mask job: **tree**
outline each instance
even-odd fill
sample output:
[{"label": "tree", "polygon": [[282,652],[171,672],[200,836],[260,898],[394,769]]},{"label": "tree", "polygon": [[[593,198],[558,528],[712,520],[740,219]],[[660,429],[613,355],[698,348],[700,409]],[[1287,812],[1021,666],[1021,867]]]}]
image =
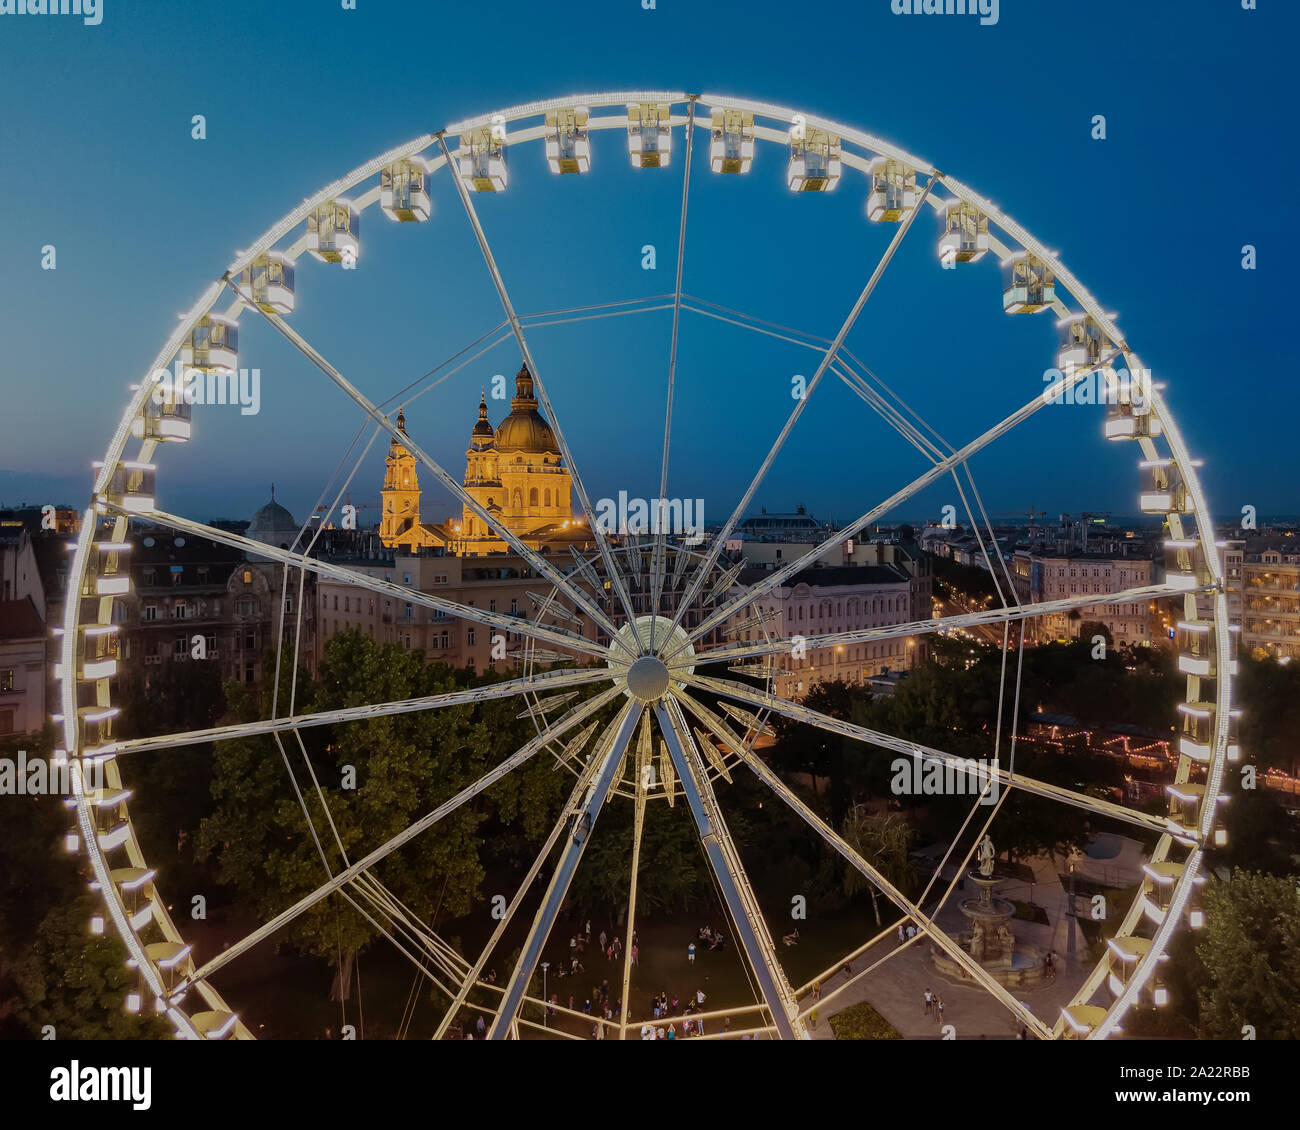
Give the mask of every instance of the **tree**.
[{"label": "tree", "polygon": [[[217,807],[201,825],[198,852],[218,861],[220,878],[264,921],[318,887],[327,878],[322,851],[333,873],[368,852],[424,816],[514,749],[513,735],[494,732],[470,706],[379,717],[301,732],[306,750],[286,738],[283,749],[268,735],[221,743],[216,752],[212,794]],[[485,817],[481,807],[464,805],[378,864],[371,872],[422,920],[469,912],[483,874],[477,828]],[[317,682],[299,693],[297,710],[321,711],[448,692],[457,686],[457,675],[444,666],[425,666],[422,655],[393,645],[382,647],[357,631],[331,638]],[[326,898],[296,918],[280,935],[290,943],[348,970],[351,958],[378,935],[376,927],[348,904]],[[238,718],[264,717],[243,689],[233,684],[226,691]],[[286,755],[301,788],[302,806],[286,776]]]},{"label": "tree", "polygon": [[1229,881],[1212,883],[1204,890],[1205,938],[1196,948],[1209,983],[1202,985],[1197,994],[1203,1035],[1212,1039],[1241,1039],[1245,1025],[1252,1026],[1258,1039],[1293,1040],[1300,1038],[1300,900],[1294,879],[1237,870]]},{"label": "tree", "polygon": [[14,966],[11,976],[21,995],[12,1010],[34,1036],[40,1036],[47,1025],[53,1027],[55,1039],[161,1039],[172,1035],[171,1025],[153,1013],[130,1014],[125,1010],[126,996],[135,983],[135,976],[126,964],[126,951],[116,935],[91,936],[88,923],[99,902],[92,896],[83,895],[47,911],[30,946]]},{"label": "tree", "polygon": [[[770,753],[771,763],[786,772],[810,772],[815,796],[819,776],[829,776],[835,770],[842,769],[845,738],[818,727],[778,715],[772,720],[777,740]],[[838,680],[816,684],[802,700],[802,705],[832,719],[849,720],[853,703],[862,696],[870,697],[869,690]],[[841,795],[833,801],[833,806],[847,807],[847,798]],[[833,779],[842,787],[844,774],[837,771]]]},{"label": "tree", "polygon": [[[842,837],[891,884],[909,898],[915,890],[917,876],[909,854],[914,831],[900,813],[875,813],[856,805],[846,818],[841,829]],[[850,898],[865,889],[870,894],[877,925],[882,923],[879,905],[880,890],[875,883],[850,863],[845,869],[843,883],[845,894]]]},{"label": "tree", "polygon": [[1239,677],[1234,686],[1236,701],[1242,709],[1240,736],[1243,748],[1251,760],[1262,769],[1277,768],[1295,777],[1300,771],[1300,751],[1293,736],[1300,730],[1300,664],[1280,664],[1274,658],[1258,659],[1242,656],[1239,661]]}]

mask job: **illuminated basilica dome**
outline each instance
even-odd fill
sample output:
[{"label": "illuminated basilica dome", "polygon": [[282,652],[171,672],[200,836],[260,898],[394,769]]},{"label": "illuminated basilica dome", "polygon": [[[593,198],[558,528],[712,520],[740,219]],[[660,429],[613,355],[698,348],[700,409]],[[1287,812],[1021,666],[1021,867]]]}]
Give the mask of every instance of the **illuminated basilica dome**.
[{"label": "illuminated basilica dome", "polygon": [[525,365],[516,376],[516,394],[511,403],[511,412],[502,422],[495,432],[495,446],[499,452],[558,453],[558,445],[552,430],[538,410],[538,402],[533,394],[533,380]]}]

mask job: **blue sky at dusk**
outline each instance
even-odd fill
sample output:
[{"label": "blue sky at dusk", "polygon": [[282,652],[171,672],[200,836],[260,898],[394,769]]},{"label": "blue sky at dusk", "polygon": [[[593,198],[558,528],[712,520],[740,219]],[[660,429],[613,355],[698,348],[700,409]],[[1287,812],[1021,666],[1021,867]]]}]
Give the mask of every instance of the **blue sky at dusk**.
[{"label": "blue sky at dusk", "polygon": [[[476,4],[311,0],[151,3],[105,0],[99,27],[70,16],[0,16],[0,503],[87,502],[91,461],[102,457],[129,395],[180,316],[234,256],[306,196],[391,146],[481,112],[570,93],[655,89],[734,94],[819,114],[892,140],[989,197],[1053,249],[1111,312],[1165,391],[1218,515],[1299,513],[1294,444],[1299,403],[1281,268],[1292,244],[1298,4],[1264,0],[1251,12],[1235,0],[1002,0],[995,26],[964,16],[894,16],[889,0],[725,3],[683,0]],[[508,342],[418,397],[401,390],[502,321],[501,308],[446,170],[436,174],[431,222],[392,225],[373,207],[362,216],[362,260],[354,273],[301,258],[294,326],[373,400],[406,407],[410,434],[459,478],[481,388],[519,368],[519,351]],[[697,130],[683,281],[687,294],[828,338],[834,335],[896,229],[864,219],[864,179],[849,169],[835,194],[789,194],[781,149],[762,143],[749,176],[721,177],[708,171],[706,130]],[[953,444],[963,444],[1038,393],[1058,346],[1055,318],[1004,316],[995,259],[943,272],[934,256],[940,220],[925,209],[846,342],[855,355]],[[623,134],[597,133],[588,177],[552,177],[535,142],[511,151],[509,191],[474,199],[514,302],[523,314],[672,292],[682,170],[680,129],[669,170],[630,169]],[[160,505],[198,519],[251,516],[276,482],[278,498],[302,521],[361,428],[360,412],[252,313],[241,318],[241,364],[261,368],[261,412],[196,407],[194,442],[160,456]],[[664,311],[536,329],[528,340],[592,498],[657,493],[671,315]],[[693,314],[683,314],[668,494],[704,498],[708,522],[725,518],[791,410],[790,377],[815,371],[817,354]],[[972,462],[983,500],[994,515],[1136,509],[1137,450],[1101,441],[1101,409],[1055,405]],[[826,378],[754,501],[847,521],[905,484],[928,464],[837,381]],[[386,440],[378,440],[351,485],[353,501],[377,502]],[[951,487],[929,490],[895,517],[936,516]],[[426,521],[452,512],[447,496],[430,488]],[[1241,270],[1242,245],[1258,247],[1258,270]],[[208,140],[191,139],[193,114],[206,115]],[[1092,115],[1106,115],[1107,140],[1090,138]],[[658,270],[642,270],[643,245],[656,246]],[[40,269],[45,244],[57,247],[57,270]],[[494,424],[509,407],[490,401]]]}]

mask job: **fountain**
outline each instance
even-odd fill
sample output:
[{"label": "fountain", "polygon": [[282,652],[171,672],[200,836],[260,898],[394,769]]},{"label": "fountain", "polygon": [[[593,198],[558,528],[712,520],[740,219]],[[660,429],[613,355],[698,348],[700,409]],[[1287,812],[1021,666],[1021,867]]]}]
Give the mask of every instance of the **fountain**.
[{"label": "fountain", "polygon": [[[993,889],[999,880],[993,877],[995,849],[990,837],[986,834],[979,846],[979,868],[967,876],[979,889],[978,897],[964,899],[958,907],[971,926],[957,937],[958,944],[1002,985],[1010,987],[1023,987],[1039,983],[1045,975],[1045,955],[1041,948],[1016,938],[1010,926],[1016,909],[1010,901],[994,896]],[[954,979],[971,980],[967,971],[947,953],[932,944],[931,961],[937,970]]]}]

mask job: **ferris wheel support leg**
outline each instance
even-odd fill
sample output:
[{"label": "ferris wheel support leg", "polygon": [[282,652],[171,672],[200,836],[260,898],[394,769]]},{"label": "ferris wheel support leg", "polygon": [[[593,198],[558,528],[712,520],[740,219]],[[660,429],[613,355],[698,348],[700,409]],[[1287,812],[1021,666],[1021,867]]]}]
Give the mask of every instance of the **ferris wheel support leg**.
[{"label": "ferris wheel support leg", "polygon": [[[463,979],[457,992],[435,1032],[433,1040],[442,1040],[469,993],[478,982],[483,969],[551,853],[564,828],[564,822],[560,820],[551,831],[525,876],[518,886],[514,896],[477,960]],[[573,811],[579,806],[590,785],[596,767],[594,762],[579,777],[564,809],[565,813]]]},{"label": "ferris wheel support leg", "polygon": [[627,1022],[630,1009],[630,988],[636,913],[638,878],[648,787],[646,768],[651,764],[651,740],[649,714],[643,714],[636,764],[636,797],[634,803],[633,846],[627,915],[626,936],[619,1021],[619,1039],[627,1039]]},{"label": "ferris wheel support leg", "polygon": [[[655,705],[658,719],[676,769],[678,780],[689,804],[708,862],[716,878],[778,1034],[783,1039],[810,1039],[799,1016],[796,998],[776,958],[775,947],[702,765],[677,700],[670,698]],[[688,756],[688,747],[695,756]]]},{"label": "ferris wheel support leg", "polygon": [[633,699],[623,710],[616,724],[617,730],[604,752],[599,771],[580,807],[575,812],[566,811],[564,818],[570,818],[570,832],[550,884],[521,950],[520,957],[505,989],[500,1007],[489,1030],[487,1039],[504,1040],[514,1021],[530,980],[596,822],[623,762],[623,756],[644,707]]}]

